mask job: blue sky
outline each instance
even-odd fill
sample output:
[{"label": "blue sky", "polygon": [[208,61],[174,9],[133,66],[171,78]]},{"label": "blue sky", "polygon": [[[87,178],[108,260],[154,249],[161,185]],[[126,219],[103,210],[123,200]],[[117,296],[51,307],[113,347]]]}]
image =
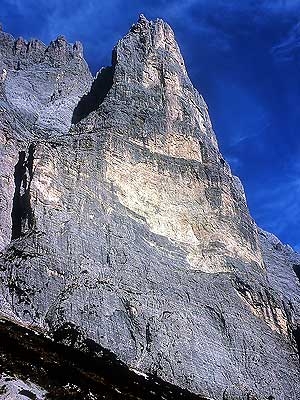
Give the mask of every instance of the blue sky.
[{"label": "blue sky", "polygon": [[260,226],[274,233],[283,241],[300,250],[300,233],[298,228],[300,221],[300,144],[299,136],[300,118],[300,0],[145,0],[112,0],[108,1],[90,0],[81,1],[75,0],[0,0],[0,19],[4,30],[27,39],[38,37],[46,43],[60,34],[64,34],[71,43],[79,39],[84,45],[86,58],[93,72],[110,63],[111,49],[137,19],[139,14],[144,13],[148,19],[163,18],[172,26],[185,59],[189,74],[195,86],[206,99],[222,153],[229,162],[234,173],[240,177],[244,185],[251,213]]}]

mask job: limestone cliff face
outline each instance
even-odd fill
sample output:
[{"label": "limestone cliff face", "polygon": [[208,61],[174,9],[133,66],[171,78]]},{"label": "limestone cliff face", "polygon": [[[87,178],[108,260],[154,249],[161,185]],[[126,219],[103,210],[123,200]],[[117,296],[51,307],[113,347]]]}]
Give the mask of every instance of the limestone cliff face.
[{"label": "limestone cliff face", "polygon": [[121,204],[145,219],[151,231],[178,243],[186,249],[188,262],[193,269],[208,272],[230,271],[231,267],[224,262],[226,256],[263,266],[257,243],[256,227],[249,215],[245,201],[243,190],[237,179],[231,175],[230,169],[219,152],[205,102],[192,85],[187,75],[182,57],[170,27],[162,21],[152,23],[142,18],[117,45],[113,52],[112,85],[102,105],[73,129],[73,134],[101,135],[106,143],[104,148],[105,166],[105,179],[110,182]]},{"label": "limestone cliff face", "polygon": [[[54,82],[46,79],[39,88],[40,119],[33,124],[31,106],[11,94],[10,70],[1,84],[4,152],[1,161],[5,175],[1,179],[7,208],[2,212],[1,307],[2,314],[51,334],[71,324],[83,336],[112,351],[130,367],[149,373],[203,396],[214,399],[298,399],[300,395],[299,366],[296,343],[299,338],[300,285],[296,275],[300,257],[287,248],[275,245],[271,236],[258,230],[248,211],[242,186],[220,154],[205,103],[188,78],[182,57],[170,26],[160,20],[151,23],[142,16],[113,50],[112,65],[101,70],[93,82],[89,92],[90,78],[80,51],[71,49],[61,37],[46,49],[39,44],[39,58],[51,71],[63,68],[71,83],[70,70],[82,80],[79,86],[61,92],[58,112],[53,116],[53,107],[43,104],[43,96]],[[7,68],[17,60],[23,60],[22,46],[14,44],[21,51],[12,58],[4,55],[1,61]],[[36,76],[29,71],[36,68],[35,58],[25,69],[35,88]],[[9,54],[9,39],[0,43],[1,54]],[[26,109],[28,122],[24,128],[18,122]],[[73,125],[68,133],[61,121],[61,114],[68,125],[72,118]],[[83,96],[77,105],[75,100],[79,93]]]},{"label": "limestone cliff face", "polygon": [[0,71],[5,70],[5,92],[8,100],[19,112],[23,117],[28,119],[33,126],[32,130],[37,131],[50,130],[53,135],[69,129],[74,108],[83,94],[89,90],[92,80],[92,76],[84,59],[82,47],[80,41],[71,46],[62,35],[47,46],[38,40],[34,39],[27,42],[22,38],[16,39],[10,35],[0,30]]},{"label": "limestone cliff face", "polygon": [[26,150],[27,144],[34,140],[41,141],[68,131],[70,127],[74,109],[82,95],[90,89],[92,79],[91,74],[83,57],[82,45],[78,42],[73,45],[68,44],[63,36],[58,38],[47,46],[38,40],[32,40],[28,42],[21,38],[16,39],[0,29],[0,115],[0,157],[1,161],[0,184],[0,250],[10,242],[12,226],[11,215],[13,198],[15,165],[17,164],[16,155],[20,151]]}]

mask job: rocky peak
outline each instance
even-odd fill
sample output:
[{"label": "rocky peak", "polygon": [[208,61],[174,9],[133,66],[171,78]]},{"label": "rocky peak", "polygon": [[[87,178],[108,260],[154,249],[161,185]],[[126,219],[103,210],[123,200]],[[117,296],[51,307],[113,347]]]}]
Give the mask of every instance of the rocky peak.
[{"label": "rocky peak", "polygon": [[49,60],[55,66],[59,66],[71,60],[77,56],[83,57],[83,48],[82,44],[78,41],[73,45],[69,44],[64,36],[60,34],[56,40],[52,41],[45,51],[45,58]]},{"label": "rocky peak", "polygon": [[76,56],[83,57],[83,46],[81,42],[80,41],[76,41],[73,46],[73,54]]},{"label": "rocky peak", "polygon": [[68,43],[66,39],[63,35],[60,35],[47,46],[44,43],[37,39],[26,40],[22,37],[15,39],[10,35],[0,30],[1,36],[1,46],[0,51],[4,58],[5,55],[6,63],[12,63],[11,67],[16,67],[16,64],[23,65],[23,67],[36,63],[47,64],[50,66],[59,66],[64,63],[71,60],[78,55],[83,56],[83,47],[81,43],[77,41],[74,45]]},{"label": "rocky peak", "polygon": [[15,49],[15,54],[20,56],[24,55],[21,53],[26,53],[27,47],[27,42],[21,37],[19,37],[15,42],[14,51]]},{"label": "rocky peak", "polygon": [[0,69],[4,68],[7,72],[4,89],[8,102],[14,107],[23,113],[29,124],[35,125],[35,129],[44,129],[44,135],[49,128],[53,132],[53,128],[58,133],[66,133],[70,126],[74,108],[83,94],[89,90],[93,78],[83,57],[83,48],[80,42],[69,44],[64,36],[60,36],[47,46],[39,40],[35,39],[28,41],[22,38],[16,39],[12,36],[4,32],[0,32]]},{"label": "rocky peak", "polygon": [[[171,53],[172,57],[177,57],[180,65],[184,66],[184,61],[179,48],[173,31],[169,24],[159,18],[154,21],[150,21],[142,14],[139,18],[138,22],[132,26],[130,32],[137,33],[141,34],[141,41],[148,49],[157,50],[160,48],[167,50]],[[147,43],[147,38],[150,39],[151,43]],[[183,70],[184,74],[187,74],[185,68]]]},{"label": "rocky peak", "polygon": [[[83,58],[72,55],[82,52],[80,45],[70,46],[62,36],[52,42],[44,51],[43,62],[30,61],[17,71],[14,66],[18,58],[14,52],[16,40],[5,33],[0,44],[1,63],[8,72],[1,89],[5,100],[0,102],[0,161],[2,174],[0,178],[0,246],[0,298],[2,314],[76,348],[87,349],[99,356],[99,345],[111,351],[130,368],[143,374],[159,377],[206,398],[221,400],[300,398],[300,371],[296,345],[300,343],[300,315],[295,311],[300,305],[300,288],[295,271],[299,272],[300,258],[268,234],[258,230],[248,210],[242,185],[219,152],[205,102],[188,77],[180,51],[170,27],[163,20],[149,21],[142,16],[114,48],[111,66],[101,69],[88,90],[91,79]],[[73,125],[68,135],[56,135],[66,132],[73,111]],[[32,135],[32,131],[49,135]]]},{"label": "rocky peak", "polygon": [[[78,123],[71,129],[74,135],[106,135],[106,140],[112,150],[105,153],[107,160],[107,179],[111,179],[121,202],[127,207],[148,220],[152,230],[173,240],[184,243],[188,250],[188,259],[192,268],[216,271],[229,271],[232,267],[224,264],[224,257],[241,258],[244,262],[262,266],[262,261],[258,243],[256,228],[248,212],[243,191],[237,179],[232,176],[230,169],[219,152],[205,102],[193,86],[187,74],[183,59],[171,28],[163,20],[149,21],[142,15],[139,20],[117,44],[113,51],[112,66],[101,70],[93,84],[90,93],[83,97],[74,111],[73,121]],[[188,169],[196,186],[192,188],[183,184],[181,196],[182,206],[179,206],[179,190],[172,192],[173,183],[168,182],[167,174],[179,173],[184,175]],[[166,175],[165,187],[169,187],[169,193],[157,203],[155,181],[159,179],[155,170],[160,168],[161,163]],[[114,149],[121,144],[127,148],[128,156],[121,162],[130,164],[125,170],[126,174],[119,175],[115,169],[116,162],[114,158],[118,153],[122,160],[125,155],[118,149]],[[219,250],[220,255],[208,257],[205,263],[201,262],[203,252],[210,252],[216,243],[225,243]],[[197,224],[210,224],[212,220],[214,227],[203,242]],[[206,201],[202,202],[201,211],[196,206],[198,195],[202,189]],[[152,209],[150,213],[143,201],[151,195]],[[194,210],[195,214],[187,216],[184,210],[184,204]],[[140,163],[135,162],[136,152],[141,152]],[[126,184],[128,178],[133,184],[131,188]],[[144,186],[140,188],[139,179],[144,180]],[[150,168],[154,175],[150,178]],[[226,235],[224,225],[228,228]],[[175,205],[172,210],[170,204]],[[163,220],[169,221],[163,224]]]},{"label": "rocky peak", "polygon": [[[137,118],[130,120],[122,117],[121,125],[114,127],[118,130],[126,131],[126,135],[156,151],[172,155],[182,155],[199,160],[200,156],[199,140],[205,142],[207,146],[212,147],[217,151],[217,144],[205,103],[202,97],[193,86],[187,74],[183,59],[171,28],[167,23],[159,19],[155,21],[148,21],[142,14],[137,23],[133,25],[127,35],[118,42],[113,51],[112,62],[113,77],[111,81],[111,87],[104,99],[109,106],[111,111],[115,108],[119,111],[120,102],[134,108],[134,114]],[[103,129],[102,109],[104,105],[95,113],[90,114],[88,125],[97,128]],[[175,144],[174,137],[180,137],[182,141],[180,148]],[[102,92],[101,86],[98,92]]]}]

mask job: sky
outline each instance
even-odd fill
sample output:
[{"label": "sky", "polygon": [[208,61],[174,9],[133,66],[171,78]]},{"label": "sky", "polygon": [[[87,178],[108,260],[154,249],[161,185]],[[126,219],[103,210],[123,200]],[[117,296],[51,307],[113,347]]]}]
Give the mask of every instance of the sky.
[{"label": "sky", "polygon": [[161,18],[167,21],[173,29],[185,60],[189,75],[194,85],[206,100],[222,154],[226,158],[235,174],[239,176],[244,186],[250,211],[259,226],[275,234],[284,242],[300,250],[300,145],[299,135],[300,119],[300,0],[106,0],[0,0],[0,20],[4,30],[17,37],[22,36],[26,39],[38,38],[47,43],[61,34],[65,35],[69,42],[81,41],[84,45],[85,57],[93,73],[103,66],[110,65],[112,48],[142,13],[149,19]]}]

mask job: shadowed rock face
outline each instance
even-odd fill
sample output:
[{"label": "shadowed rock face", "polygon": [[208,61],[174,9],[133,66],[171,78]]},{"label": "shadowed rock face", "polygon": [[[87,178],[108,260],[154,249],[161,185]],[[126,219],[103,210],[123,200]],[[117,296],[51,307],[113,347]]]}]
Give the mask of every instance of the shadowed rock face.
[{"label": "shadowed rock face", "polygon": [[97,75],[95,79],[92,84],[90,91],[85,95],[81,98],[74,110],[72,118],[72,122],[74,125],[86,117],[92,112],[97,110],[102,102],[103,102],[107,94],[111,88],[113,83],[114,67],[112,66],[110,67],[102,68]]},{"label": "shadowed rock face", "polygon": [[[35,400],[40,399],[54,400],[69,399],[78,399],[95,400],[99,399],[118,400],[137,400],[141,399],[158,400],[162,399],[171,400],[178,398],[185,400],[206,400],[194,394],[167,383],[155,376],[138,374],[117,359],[115,355],[92,341],[81,338],[79,332],[71,325],[62,326],[54,335],[55,342],[43,337],[39,332],[33,331],[17,325],[7,320],[0,320],[0,374],[0,396],[17,400],[27,398]],[[76,343],[84,352],[74,348]]]},{"label": "shadowed rock face", "polygon": [[[155,376],[202,396],[214,399],[298,399],[300,395],[298,343],[300,286],[293,267],[300,264],[300,257],[271,235],[259,230],[249,214],[242,186],[220,154],[205,103],[190,81],[171,28],[161,20],[151,22],[142,17],[114,48],[112,65],[99,73],[91,88],[73,108],[72,127],[67,135],[55,135],[51,130],[42,138],[33,132],[29,121],[25,130],[18,123],[19,113],[9,96],[7,80],[2,84],[3,100],[0,105],[5,110],[3,124],[4,151],[1,160],[7,179],[2,179],[7,207],[3,214],[0,298],[2,313],[24,324],[30,324],[51,335],[67,324],[74,326],[85,340],[91,340],[116,354],[127,366]],[[24,191],[30,195],[30,213],[22,211],[17,235],[10,233],[14,226],[9,215],[16,216],[16,170],[21,172]],[[60,58],[72,63],[64,39],[58,38],[58,44],[49,46],[47,64],[57,51]],[[32,156],[32,176],[23,183]],[[19,151],[25,152],[18,162]]]}]

